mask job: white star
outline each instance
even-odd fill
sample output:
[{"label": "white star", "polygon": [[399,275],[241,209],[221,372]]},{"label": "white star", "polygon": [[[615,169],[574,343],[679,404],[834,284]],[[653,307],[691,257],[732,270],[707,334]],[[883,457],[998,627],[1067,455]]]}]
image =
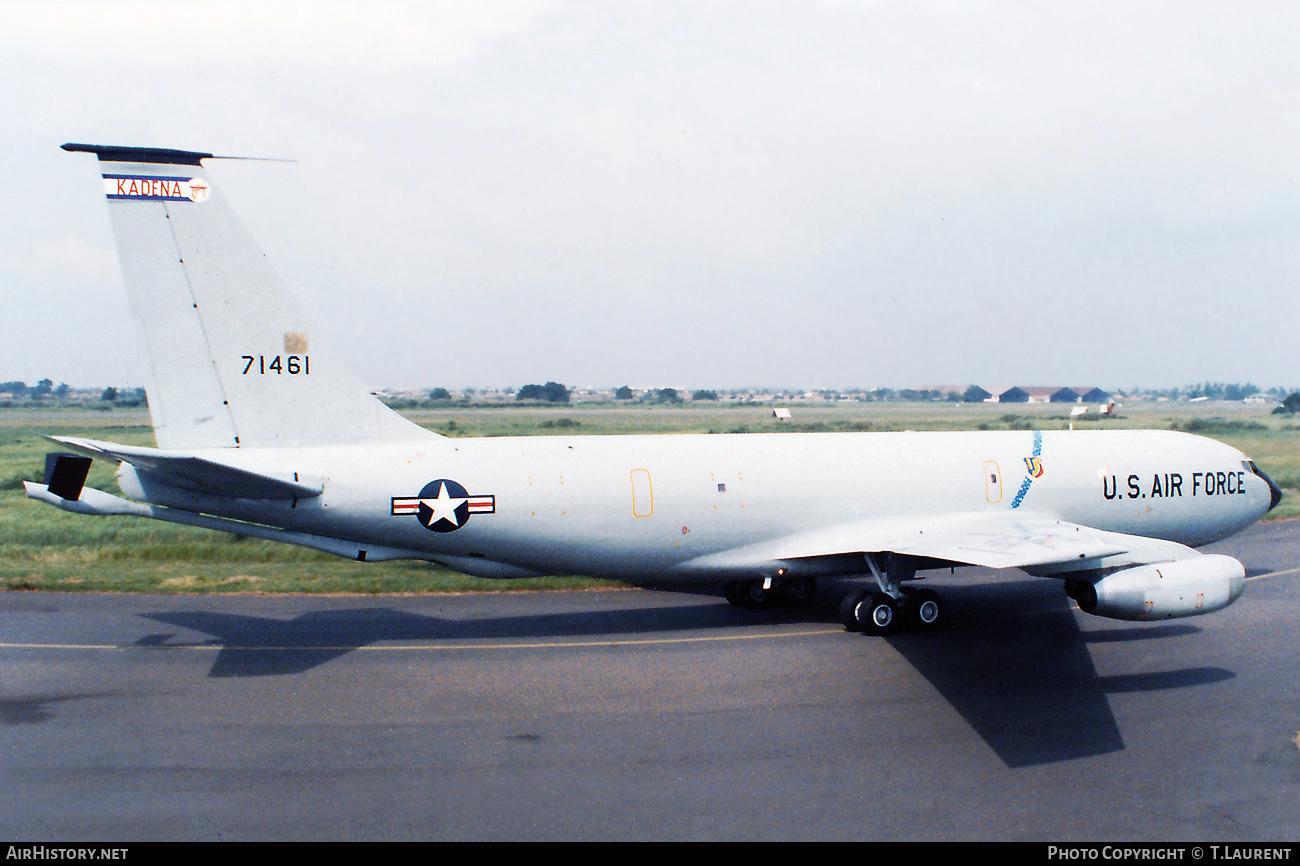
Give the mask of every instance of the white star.
[{"label": "white star", "polygon": [[455,498],[449,495],[445,484],[440,484],[436,496],[432,498],[420,498],[420,503],[431,510],[430,516],[425,525],[431,527],[442,518],[449,521],[458,528],[461,524],[455,513],[456,509],[466,502],[468,498]]}]

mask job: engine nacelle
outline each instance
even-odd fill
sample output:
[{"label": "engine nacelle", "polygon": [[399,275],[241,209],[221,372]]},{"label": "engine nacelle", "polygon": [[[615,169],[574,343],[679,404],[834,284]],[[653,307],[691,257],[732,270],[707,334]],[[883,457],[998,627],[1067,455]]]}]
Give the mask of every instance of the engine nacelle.
[{"label": "engine nacelle", "polygon": [[1091,614],[1122,620],[1141,621],[1185,617],[1209,613],[1226,607],[1241,595],[1245,582],[1245,569],[1241,563],[1229,556],[1213,554],[1188,559],[1129,568],[1109,574],[1095,581],[1067,580],[1067,593],[1078,602],[1080,609]]}]

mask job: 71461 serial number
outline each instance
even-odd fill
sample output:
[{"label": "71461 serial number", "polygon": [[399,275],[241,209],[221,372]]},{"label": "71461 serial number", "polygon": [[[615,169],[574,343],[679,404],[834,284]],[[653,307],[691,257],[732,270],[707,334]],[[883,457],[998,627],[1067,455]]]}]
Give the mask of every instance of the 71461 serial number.
[{"label": "71461 serial number", "polygon": [[266,375],[271,374],[306,375],[310,374],[309,357],[305,355],[271,356],[258,355],[258,356],[245,355],[240,357],[245,363],[242,375]]}]

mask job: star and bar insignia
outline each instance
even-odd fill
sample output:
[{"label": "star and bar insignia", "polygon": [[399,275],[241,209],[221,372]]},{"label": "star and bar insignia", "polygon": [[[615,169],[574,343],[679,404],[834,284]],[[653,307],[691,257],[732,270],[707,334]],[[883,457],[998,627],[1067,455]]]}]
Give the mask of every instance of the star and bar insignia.
[{"label": "star and bar insignia", "polygon": [[424,526],[434,532],[446,533],[461,528],[472,514],[495,514],[495,495],[470,495],[462,485],[450,479],[437,479],[425,485],[416,497],[392,497],[391,513],[395,516],[416,515]]}]

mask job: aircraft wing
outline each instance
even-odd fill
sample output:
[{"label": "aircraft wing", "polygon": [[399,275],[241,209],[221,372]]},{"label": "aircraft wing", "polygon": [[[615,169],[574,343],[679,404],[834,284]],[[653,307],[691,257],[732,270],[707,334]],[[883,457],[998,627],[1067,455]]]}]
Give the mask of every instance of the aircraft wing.
[{"label": "aircraft wing", "polygon": [[817,560],[886,552],[922,558],[948,564],[1004,568],[1021,568],[1038,575],[1105,567],[1119,567],[1189,558],[1200,555],[1183,544],[1096,529],[1042,515],[1006,512],[987,513],[856,521],[715,554],[691,561],[689,568],[735,570],[759,568],[775,563],[814,564]]},{"label": "aircraft wing", "polygon": [[59,443],[91,457],[128,463],[145,473],[173,486],[196,493],[243,499],[268,500],[289,500],[316,497],[323,493],[323,479],[282,478],[235,467],[208,459],[180,452],[172,452],[75,437],[48,437]]},{"label": "aircraft wing", "polygon": [[[1058,564],[1073,564],[1122,555],[1129,551],[1128,537],[1111,537],[1079,525],[1051,519],[999,513],[967,517],[941,518],[930,524],[886,530],[879,539],[880,550],[962,564],[998,568],[1018,567],[1022,568]],[[801,542],[793,542],[789,551],[797,558],[820,555],[814,547],[804,550]],[[861,549],[865,539],[858,539],[856,545],[846,536],[847,546]]]}]

